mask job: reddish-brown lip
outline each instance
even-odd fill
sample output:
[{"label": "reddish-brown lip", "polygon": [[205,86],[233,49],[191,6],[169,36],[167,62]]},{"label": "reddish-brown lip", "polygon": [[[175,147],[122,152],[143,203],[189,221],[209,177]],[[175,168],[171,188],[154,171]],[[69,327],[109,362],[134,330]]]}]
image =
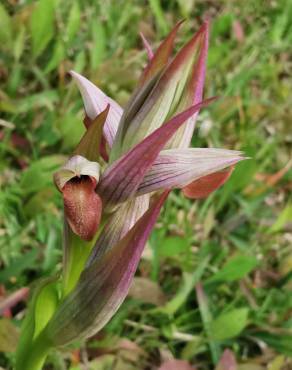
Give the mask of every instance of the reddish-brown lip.
[{"label": "reddish-brown lip", "polygon": [[64,203],[65,214],[72,231],[84,240],[91,240],[94,236],[100,223],[102,208],[102,202],[100,196],[95,192],[96,180],[89,176],[81,176],[79,177],[75,177],[66,183],[62,190]]}]

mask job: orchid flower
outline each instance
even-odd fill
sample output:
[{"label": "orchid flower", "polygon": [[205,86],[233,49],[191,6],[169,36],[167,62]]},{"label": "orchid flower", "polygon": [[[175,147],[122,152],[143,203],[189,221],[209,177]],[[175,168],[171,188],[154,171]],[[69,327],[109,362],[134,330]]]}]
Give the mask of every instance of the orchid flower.
[{"label": "orchid flower", "polygon": [[[181,48],[173,59],[171,57],[177,32],[183,22],[179,22],[154,53],[143,35],[142,39],[147,51],[149,61],[141,75],[137,87],[124,110],[112,99],[91,82],[76,72],[70,72],[80,91],[84,102],[86,131],[72,155],[60,170],[54,174],[54,181],[63,198],[65,222],[64,229],[64,256],[62,277],[43,282],[32,299],[30,321],[23,330],[23,336],[30,339],[20,341],[17,359],[18,369],[39,369],[49,349],[65,345],[77,339],[87,338],[101,329],[115,313],[125,298],[138,265],[144,246],[170,190],[180,188],[185,196],[196,199],[203,198],[222,185],[229,177],[235,164],[244,159],[242,152],[223,149],[189,148],[199,110],[212,102],[214,98],[202,100],[208,44],[208,22],[204,23],[197,33]],[[40,305],[49,295],[50,308],[42,318],[37,314]],[[31,355],[26,356],[27,350],[31,350]]]}]

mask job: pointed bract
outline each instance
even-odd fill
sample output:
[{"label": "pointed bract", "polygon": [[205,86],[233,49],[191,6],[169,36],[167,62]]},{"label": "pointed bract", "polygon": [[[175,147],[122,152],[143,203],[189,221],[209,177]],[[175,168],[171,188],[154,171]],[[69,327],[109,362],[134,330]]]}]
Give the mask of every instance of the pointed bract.
[{"label": "pointed bract", "polygon": [[54,346],[62,346],[71,342],[76,339],[86,338],[96,333],[107,323],[117,310],[125,298],[127,294],[137,267],[147,239],[154,226],[160,210],[169,192],[165,192],[140,219],[124,238],[119,241],[113,248],[100,259],[94,261],[84,270],[76,287],[64,300],[59,307],[46,329],[45,334],[48,340],[52,342]]},{"label": "pointed bract", "polygon": [[140,32],[140,36],[142,40],[144,47],[147,53],[148,59],[150,62],[154,55],[152,48],[151,47],[151,46],[142,32]]},{"label": "pointed bract", "polygon": [[[182,96],[182,98],[175,112],[179,112],[184,110],[191,105],[199,103],[203,97],[203,91],[205,79],[208,48],[209,28],[209,24],[206,20],[190,42],[191,43],[193,42],[196,49],[194,53],[196,54],[195,62],[193,63],[191,75],[185,87],[185,91]],[[169,148],[185,148],[190,145],[194,130],[197,116],[199,112],[189,119],[186,125],[179,130],[168,145]]]},{"label": "pointed bract", "polygon": [[159,153],[163,148],[167,142],[184,122],[201,108],[208,104],[216,98],[212,98],[190,108],[184,112],[179,114],[154,132],[118,160],[113,163],[103,174],[100,182],[97,191],[101,196],[103,200],[104,206],[113,206],[126,200],[133,196],[143,179],[147,171],[151,167]]},{"label": "pointed bract", "polygon": [[109,146],[111,147],[113,143],[123,111],[119,104],[105,94],[100,89],[87,79],[83,76],[74,71],[70,71],[71,76],[73,77],[77,84],[83,99],[86,114],[92,122],[101,112],[105,110],[108,104],[110,105],[109,111],[104,127],[104,135]]},{"label": "pointed bract", "polygon": [[[146,98],[143,104],[136,113],[126,125],[126,132],[124,132],[121,153],[124,153],[131,148],[156,129],[165,123],[168,117],[171,117],[193,105],[195,95],[197,100],[202,92],[204,76],[204,70],[203,66],[205,61],[203,57],[206,53],[201,52],[201,61],[198,68],[198,57],[202,48],[202,40],[207,40],[208,28],[205,23],[192,39],[180,50],[172,61],[162,72],[158,80]],[[190,84],[193,89],[190,93]],[[194,82],[198,80],[197,84]]]},{"label": "pointed bract", "polygon": [[113,145],[111,149],[110,156],[110,161],[111,163],[115,160],[121,155],[122,151],[124,138],[129,128],[130,127],[135,116],[143,106],[147,98],[151,92],[158,79],[158,76],[155,76],[144,84],[142,87],[137,87],[126,106],[120,121]]},{"label": "pointed bract", "polygon": [[[189,148],[187,149],[177,149],[165,150],[161,152],[144,178],[137,191],[138,195],[144,194],[165,189],[181,188],[187,189],[186,193],[191,197],[191,194],[202,195],[215,190],[229,177],[230,173],[226,172],[217,172],[238,162],[244,159],[240,152],[221,149],[197,148]],[[194,188],[192,194],[192,184],[198,183],[198,186]]]},{"label": "pointed bract", "polygon": [[[150,79],[159,73],[167,64],[172,53],[175,39],[178,30],[183,21],[179,21],[173,29],[166,38],[160,45],[155,53],[150,60],[143,73],[140,80],[140,85],[143,85],[146,81]],[[146,40],[143,35],[141,36],[145,46],[145,41],[146,41],[147,49],[151,48]]]},{"label": "pointed bract", "polygon": [[103,111],[94,119],[81,139],[74,152],[74,154],[83,156],[90,161],[98,161],[100,154],[104,157],[105,155],[101,148],[103,128],[107,118],[110,107],[109,103],[104,111]]}]

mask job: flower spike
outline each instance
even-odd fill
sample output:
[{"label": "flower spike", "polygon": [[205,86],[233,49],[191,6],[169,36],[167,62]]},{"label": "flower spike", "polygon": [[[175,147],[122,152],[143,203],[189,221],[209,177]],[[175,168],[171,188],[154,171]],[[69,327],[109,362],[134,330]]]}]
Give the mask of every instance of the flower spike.
[{"label": "flower spike", "polygon": [[186,197],[194,199],[204,198],[225,183],[230,176],[235,165],[240,161],[246,159],[241,152],[223,149],[189,148],[198,112],[216,98],[202,100],[208,47],[209,24],[205,22],[194,36],[171,59],[176,35],[182,22],[179,22],[154,53],[145,37],[141,35],[149,60],[131,97],[124,110],[113,100],[87,79],[74,71],[70,72],[82,95],[85,111],[84,123],[87,129],[67,163],[54,174],[54,181],[63,198],[64,207],[63,260],[62,274],[45,284],[40,285],[28,309],[29,313],[22,333],[16,360],[16,370],[40,370],[50,349],[66,345],[75,340],[85,339],[99,331],[113,316],[126,297],[145,245],[169,192],[174,188],[180,188]]}]

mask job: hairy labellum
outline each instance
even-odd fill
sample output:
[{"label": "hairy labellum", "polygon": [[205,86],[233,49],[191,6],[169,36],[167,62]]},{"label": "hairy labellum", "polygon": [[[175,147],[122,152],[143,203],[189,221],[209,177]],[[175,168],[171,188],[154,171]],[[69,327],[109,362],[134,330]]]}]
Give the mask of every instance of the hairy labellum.
[{"label": "hairy labellum", "polygon": [[100,223],[102,208],[102,203],[101,199],[95,191],[96,181],[88,176],[82,176],[80,177],[75,177],[67,182],[62,190],[64,203],[64,209],[66,217],[71,228],[74,233],[80,236],[81,239],[86,240],[91,240],[94,236]]},{"label": "hairy labellum", "polygon": [[102,210],[102,202],[100,197],[95,191],[99,178],[100,167],[98,163],[90,161],[80,155],[76,155],[71,158],[68,161],[59,171],[54,174],[54,180],[57,187],[63,195],[64,207],[65,215],[70,226],[73,232],[79,236],[82,240],[91,240],[94,236],[98,228],[100,222]]}]

